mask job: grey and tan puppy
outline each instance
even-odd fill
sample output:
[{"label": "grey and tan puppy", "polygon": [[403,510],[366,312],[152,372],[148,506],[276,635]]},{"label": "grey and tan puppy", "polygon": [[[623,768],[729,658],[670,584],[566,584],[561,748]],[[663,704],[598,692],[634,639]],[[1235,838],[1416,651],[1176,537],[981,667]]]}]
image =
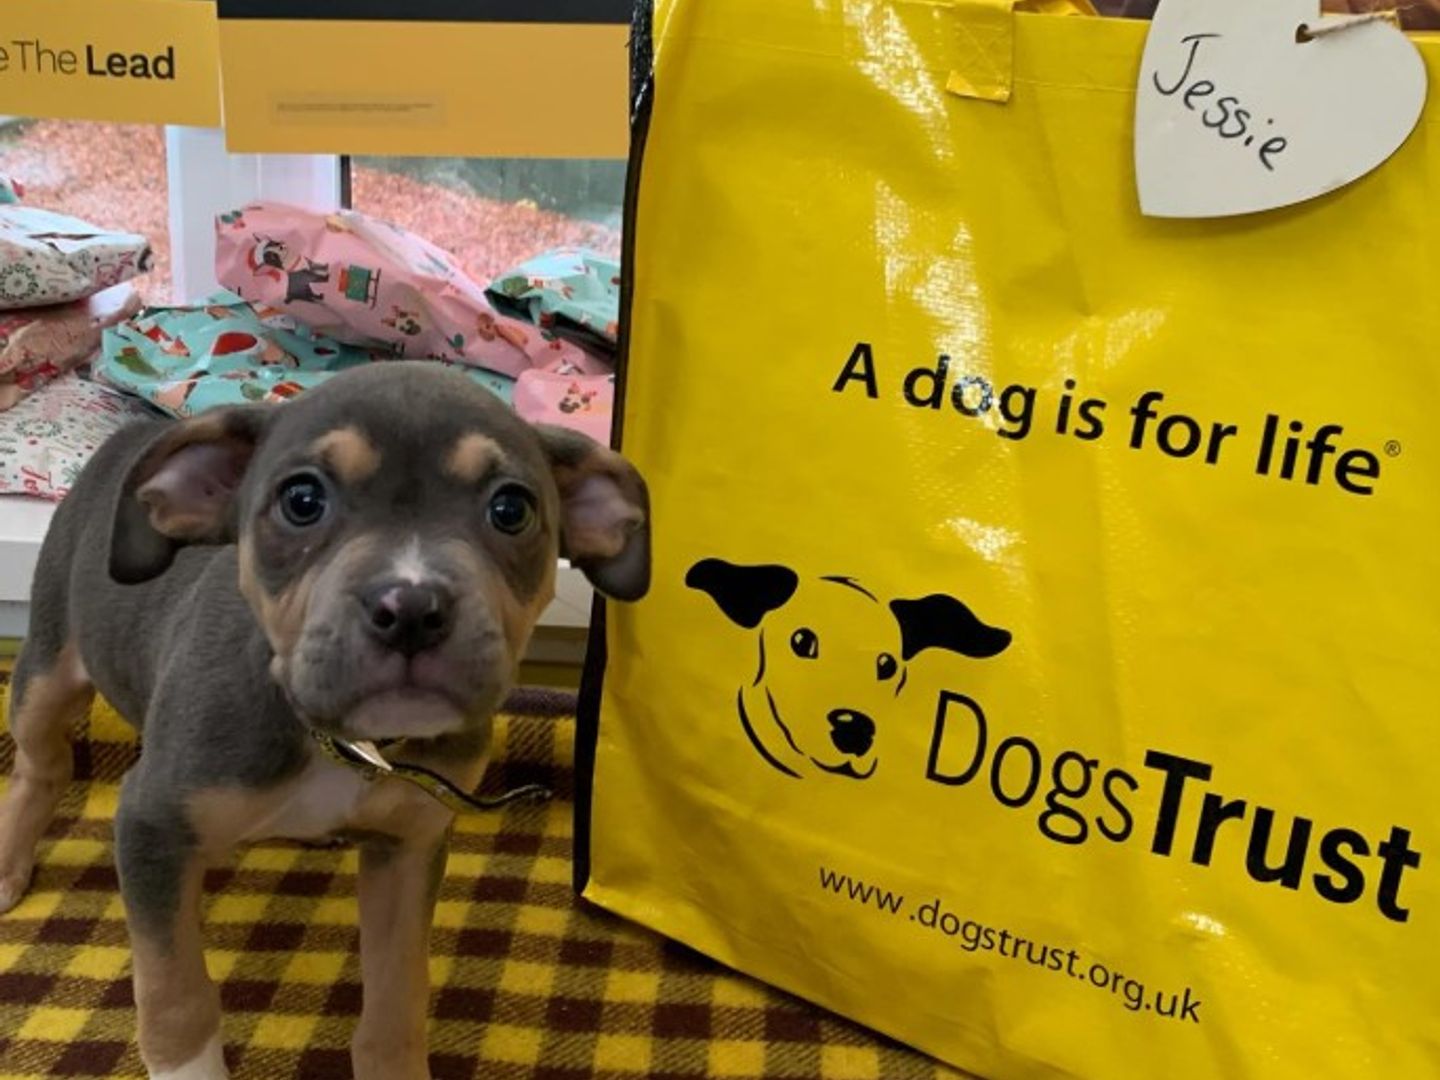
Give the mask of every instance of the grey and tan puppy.
[{"label": "grey and tan puppy", "polygon": [[133,425],[103,445],[58,510],[33,585],[32,630],[15,670],[10,725],[17,747],[15,772],[0,812],[0,913],[18,903],[31,878],[36,847],[72,774],[71,730],[98,691],[143,733],[143,754],[124,782],[115,829],[116,857],[132,942],[141,1053],[153,1078],[212,1080],[224,1077],[218,991],[208,977],[201,945],[201,872],[239,843],[265,838],[358,837],[363,1006],[351,1051],[358,1080],[427,1078],[428,934],[453,814],[420,789],[396,778],[369,779],[317,753],[312,728],[348,739],[403,739],[387,757],[426,766],[468,791],[478,784],[487,761],[491,715],[509,689],[538,618],[553,596],[557,556],[563,552],[608,596],[636,600],[649,586],[648,498],[640,475],[618,455],[578,435],[532,427],[463,376],[424,364],[389,363],[348,371],[289,404],[216,410],[189,421]]}]

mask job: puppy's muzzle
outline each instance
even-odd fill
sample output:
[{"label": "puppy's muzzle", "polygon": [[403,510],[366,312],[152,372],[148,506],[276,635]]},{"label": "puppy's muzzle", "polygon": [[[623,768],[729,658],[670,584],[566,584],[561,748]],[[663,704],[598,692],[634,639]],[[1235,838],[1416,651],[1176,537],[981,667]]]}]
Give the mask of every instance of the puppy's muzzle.
[{"label": "puppy's muzzle", "polygon": [[831,710],[827,717],[831,728],[830,739],[837,750],[846,755],[856,757],[862,757],[869,753],[873,745],[876,727],[873,720],[862,712],[846,709]]},{"label": "puppy's muzzle", "polygon": [[401,582],[387,582],[369,588],[360,597],[366,620],[366,629],[377,643],[408,658],[442,645],[449,636],[454,624],[455,599],[448,590],[438,585]]}]

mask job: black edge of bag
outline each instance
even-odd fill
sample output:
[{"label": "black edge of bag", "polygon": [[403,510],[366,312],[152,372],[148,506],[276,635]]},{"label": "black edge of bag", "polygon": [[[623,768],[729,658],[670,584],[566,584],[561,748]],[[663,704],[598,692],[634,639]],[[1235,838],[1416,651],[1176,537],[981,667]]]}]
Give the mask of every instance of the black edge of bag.
[{"label": "black edge of bag", "polygon": [[[642,161],[647,139],[654,88],[652,25],[654,0],[635,0],[631,26],[630,55],[630,143],[624,199],[616,378],[611,447],[622,450],[626,385],[631,341],[636,224]],[[578,699],[574,775],[574,820],[573,883],[576,893],[583,892],[590,877],[592,796],[602,692],[607,657],[606,638],[606,604],[597,592],[593,603],[585,661]]]}]

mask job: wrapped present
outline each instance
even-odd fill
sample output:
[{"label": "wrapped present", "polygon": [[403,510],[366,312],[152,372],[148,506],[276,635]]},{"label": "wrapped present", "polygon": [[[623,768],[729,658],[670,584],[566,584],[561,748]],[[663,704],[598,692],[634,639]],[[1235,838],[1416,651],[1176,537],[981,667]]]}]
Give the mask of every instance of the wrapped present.
[{"label": "wrapped present", "polygon": [[488,295],[498,309],[533,323],[602,356],[613,357],[617,345],[620,290],[620,266],[615,260],[577,249],[559,249],[539,256],[499,276],[489,285]]},{"label": "wrapped present", "polygon": [[534,370],[522,373],[515,383],[514,408],[527,421],[564,427],[579,431],[607,446],[610,440],[614,402],[614,376],[590,375],[576,372]]},{"label": "wrapped present", "polygon": [[350,344],[384,348],[396,356],[444,358],[514,376],[523,371],[567,362],[589,370],[597,366],[581,349],[536,326],[498,313],[487,298],[483,287],[468,276],[445,250],[399,227],[348,209],[328,214],[278,204],[255,204],[217,217],[217,277],[221,284],[247,299],[283,310],[316,332]]},{"label": "wrapped present", "polygon": [[[219,405],[283,400],[295,396],[341,370],[363,363],[394,359],[387,351],[353,346],[317,334],[281,310],[265,305],[253,305],[232,294],[221,292],[199,305],[148,308],[138,317],[106,332],[98,371],[105,381],[143,398],[173,416],[187,417]],[[508,402],[511,398],[512,379],[478,368],[464,367],[466,374]]]},{"label": "wrapped present", "polygon": [[112,287],[83,300],[55,307],[26,309],[0,313],[0,411],[9,408],[39,387],[88,361],[100,346],[103,329],[132,317],[141,307],[140,298],[131,285],[127,283]]},{"label": "wrapped present", "polygon": [[26,495],[54,501],[62,500],[95,450],[121,427],[140,418],[158,415],[142,402],[69,372],[0,416],[0,494]]},{"label": "wrapped present", "polygon": [[145,272],[151,266],[152,252],[146,239],[138,234],[108,229],[72,217],[24,205],[0,205],[0,311],[64,303],[82,299]]}]

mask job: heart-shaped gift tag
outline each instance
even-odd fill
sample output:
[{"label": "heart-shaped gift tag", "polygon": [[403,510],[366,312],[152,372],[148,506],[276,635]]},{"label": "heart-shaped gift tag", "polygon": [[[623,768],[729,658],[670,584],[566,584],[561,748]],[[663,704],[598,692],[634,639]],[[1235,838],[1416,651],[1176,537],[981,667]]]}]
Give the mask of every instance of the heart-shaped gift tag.
[{"label": "heart-shaped gift tag", "polygon": [[1426,95],[1425,66],[1415,46],[1389,21],[1366,16],[1321,17],[1318,0],[1163,0],[1154,16],[1143,57],[1136,102],[1135,163],[1142,211],[1149,216],[1187,218],[1239,215],[1293,204],[1328,193],[1377,168],[1401,146],[1419,119]]}]

